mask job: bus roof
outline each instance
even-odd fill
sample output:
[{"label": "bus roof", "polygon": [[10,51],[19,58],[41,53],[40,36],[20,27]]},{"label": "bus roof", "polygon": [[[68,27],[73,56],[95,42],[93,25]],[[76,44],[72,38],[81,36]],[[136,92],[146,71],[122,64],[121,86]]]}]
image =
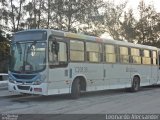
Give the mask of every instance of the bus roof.
[{"label": "bus roof", "polygon": [[[111,44],[124,46],[128,46],[138,48],[149,49],[153,49],[157,50],[158,48],[152,46],[137,44],[132,43],[123,41],[115,40],[111,39],[107,39],[93,36],[86,35],[78,33],[65,32],[65,31],[50,29],[30,29],[28,30],[20,31],[20,32],[31,31],[45,31],[49,32],[49,33],[54,35],[57,36],[70,38],[82,40],[95,41],[95,42],[106,43]],[[19,33],[19,32],[15,32],[18,33]]]},{"label": "bus roof", "polygon": [[52,30],[52,33],[59,36],[63,36],[65,37],[79,39],[92,41],[101,42],[112,44],[124,46],[128,46],[138,48],[149,49],[153,49],[157,50],[157,48],[152,46],[137,44],[132,43],[123,41],[116,40],[110,39],[101,38],[87,35],[76,33],[66,32],[54,30]]}]

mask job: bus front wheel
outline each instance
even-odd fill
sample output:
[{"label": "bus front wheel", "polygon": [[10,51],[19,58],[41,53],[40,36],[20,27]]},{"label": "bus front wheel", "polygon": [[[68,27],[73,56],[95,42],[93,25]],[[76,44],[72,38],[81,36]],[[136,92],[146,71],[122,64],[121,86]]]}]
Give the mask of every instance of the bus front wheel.
[{"label": "bus front wheel", "polygon": [[131,90],[131,92],[137,92],[140,88],[140,81],[139,77],[135,76],[133,79]]},{"label": "bus front wheel", "polygon": [[72,84],[71,93],[71,97],[72,99],[76,99],[80,97],[80,80],[78,78],[74,80]]}]

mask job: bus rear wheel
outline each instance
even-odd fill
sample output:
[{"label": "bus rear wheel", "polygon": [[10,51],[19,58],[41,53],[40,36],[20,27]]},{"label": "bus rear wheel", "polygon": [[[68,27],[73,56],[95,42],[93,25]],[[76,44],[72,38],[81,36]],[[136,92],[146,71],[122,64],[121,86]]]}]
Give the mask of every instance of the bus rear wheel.
[{"label": "bus rear wheel", "polygon": [[135,92],[139,91],[140,87],[140,81],[139,77],[135,76],[133,79],[131,90],[131,92]]},{"label": "bus rear wheel", "polygon": [[76,99],[80,97],[80,87],[81,89],[80,84],[80,80],[77,78],[73,81],[71,91],[71,97],[72,99]]}]

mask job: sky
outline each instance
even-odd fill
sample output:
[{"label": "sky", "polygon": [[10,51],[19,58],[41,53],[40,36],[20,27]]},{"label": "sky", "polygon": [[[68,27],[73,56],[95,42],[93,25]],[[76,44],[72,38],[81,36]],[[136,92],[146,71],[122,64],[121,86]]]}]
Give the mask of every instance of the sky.
[{"label": "sky", "polygon": [[[153,4],[157,12],[160,12],[160,0],[144,0],[145,4],[148,5],[152,5]],[[134,11],[136,11],[139,3],[141,0],[128,0],[127,8],[133,8]],[[117,3],[123,2],[126,0],[115,0]]]},{"label": "sky", "polygon": [[[132,8],[135,15],[137,14],[138,15],[139,14],[137,9],[138,9],[139,2],[142,0],[127,0],[128,1],[126,8],[126,10]],[[160,13],[160,0],[144,0],[145,4],[148,5],[154,5],[155,8],[158,13]],[[103,34],[99,37],[105,38],[106,37],[110,39],[112,39],[112,38],[109,34],[105,33]],[[117,3],[116,4],[122,3],[120,2],[125,2],[126,0],[113,0]]]},{"label": "sky", "polygon": [[[141,0],[115,0],[113,1],[117,4],[122,3],[120,2],[128,1],[126,9],[127,10],[130,8],[132,8],[135,15],[138,14],[137,8],[138,10],[138,5]],[[156,10],[156,11],[160,13],[160,0],[144,0],[145,4],[148,5],[152,5],[153,4]],[[25,1],[29,1],[31,0],[27,0]],[[109,0],[105,0],[103,1],[107,1]],[[112,1],[114,0],[112,0],[110,0]]]},{"label": "sky", "polygon": [[[123,10],[129,11],[127,10],[132,8],[133,10],[134,15],[137,16],[139,15],[138,11],[138,7],[139,3],[141,0],[103,0],[106,1],[114,1],[116,5],[117,4],[118,5],[120,3],[125,3],[123,2],[127,1],[127,5],[125,9]],[[156,11],[158,12],[156,13],[160,13],[160,0],[142,0],[144,1],[146,6],[151,5],[153,5],[154,6]]]}]

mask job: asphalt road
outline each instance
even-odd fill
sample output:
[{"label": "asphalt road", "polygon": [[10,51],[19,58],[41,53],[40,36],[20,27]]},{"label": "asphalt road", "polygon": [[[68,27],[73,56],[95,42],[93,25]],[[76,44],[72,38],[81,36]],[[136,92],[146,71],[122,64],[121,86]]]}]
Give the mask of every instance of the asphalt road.
[{"label": "asphalt road", "polygon": [[[46,114],[51,115],[56,113],[56,118],[60,113],[62,117],[64,113],[65,114],[79,114],[77,115],[83,114],[87,115],[88,114],[107,114],[111,113],[126,114],[132,113],[130,114],[138,114],[142,113],[149,114],[160,114],[160,86],[152,86],[148,87],[144,87],[138,92],[134,93],[126,92],[126,89],[110,90],[102,91],[86,93],[82,94],[80,98],[75,100],[72,100],[69,95],[64,95],[42,96],[36,96],[28,95],[24,96],[16,94],[10,93],[5,89],[0,89],[0,113],[3,114],[9,113],[16,114],[45,114],[44,116],[46,117]],[[82,116],[84,117],[79,120],[87,120],[87,117]],[[80,118],[78,117],[73,117],[76,118]],[[101,117],[103,116],[98,116]]]}]

